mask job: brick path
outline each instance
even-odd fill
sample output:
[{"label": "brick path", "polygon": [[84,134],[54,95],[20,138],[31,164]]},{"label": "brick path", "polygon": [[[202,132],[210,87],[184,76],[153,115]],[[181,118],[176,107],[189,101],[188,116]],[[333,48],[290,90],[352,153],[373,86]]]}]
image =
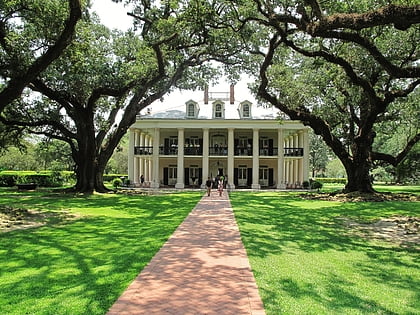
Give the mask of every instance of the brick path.
[{"label": "brick path", "polygon": [[211,197],[205,195],[202,199],[156,255],[109,310],[108,315],[142,314],[195,315],[201,314],[234,315],[248,314],[257,315],[265,314],[255,281],[240,236],[228,196],[225,191],[220,198],[216,191],[212,191]]}]

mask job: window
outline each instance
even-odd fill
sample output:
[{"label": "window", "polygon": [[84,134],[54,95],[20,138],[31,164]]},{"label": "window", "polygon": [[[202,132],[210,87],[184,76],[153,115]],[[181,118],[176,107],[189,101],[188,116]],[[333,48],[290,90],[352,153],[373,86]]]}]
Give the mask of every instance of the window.
[{"label": "window", "polygon": [[168,172],[168,179],[169,185],[175,185],[177,181],[177,166],[175,165],[169,165]]},{"label": "window", "polygon": [[190,101],[186,103],[186,117],[189,118],[197,118],[198,114],[198,107],[197,103],[193,102],[194,101]]},{"label": "window", "polygon": [[221,118],[222,116],[222,108],[221,104],[216,104],[215,115],[216,118]]},{"label": "window", "polygon": [[217,102],[218,103],[213,103],[213,117],[216,118],[224,118],[224,107],[223,103]]},{"label": "window", "polygon": [[251,111],[251,106],[252,104],[248,101],[244,101],[239,105],[238,110],[241,118],[244,119],[248,119],[252,118]]},{"label": "window", "polygon": [[268,186],[269,175],[269,171],[267,166],[261,166],[259,170],[259,182],[261,186]]},{"label": "window", "polygon": [[249,104],[244,104],[243,107],[243,117],[245,118],[249,118],[250,116],[250,108]]},{"label": "window", "polygon": [[195,115],[195,108],[194,104],[189,104],[188,107],[188,117],[194,117]]}]

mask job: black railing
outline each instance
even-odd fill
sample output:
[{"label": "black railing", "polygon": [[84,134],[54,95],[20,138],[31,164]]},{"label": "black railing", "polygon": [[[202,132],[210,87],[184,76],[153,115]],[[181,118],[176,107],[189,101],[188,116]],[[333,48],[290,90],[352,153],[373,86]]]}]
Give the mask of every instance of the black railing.
[{"label": "black railing", "polygon": [[203,153],[202,147],[198,146],[186,146],[184,149],[184,155],[188,155],[189,156],[194,155],[201,156]]},{"label": "black railing", "polygon": [[276,147],[267,147],[265,148],[260,148],[259,151],[259,155],[262,156],[277,156],[278,154],[278,148]]},{"label": "black railing", "polygon": [[303,148],[284,148],[284,156],[303,156],[304,152]]},{"label": "black railing", "polygon": [[228,154],[228,150],[227,146],[212,146],[214,147],[209,147],[209,155],[212,156],[227,156]]},{"label": "black railing", "polygon": [[137,155],[152,155],[153,153],[153,147],[151,146],[136,146],[138,147],[134,147],[134,154]]},{"label": "black railing", "polygon": [[177,155],[178,153],[178,146],[160,146],[159,149],[159,154],[162,155]]},{"label": "black railing", "polygon": [[[228,156],[228,148],[223,146],[214,146],[209,148],[209,156]],[[153,155],[153,146],[135,146],[134,149],[134,155]],[[195,155],[199,156],[203,156],[203,150],[201,146],[193,147],[188,146],[184,148],[184,155],[191,156]],[[252,156],[253,152],[252,148],[248,147],[234,147],[234,156]],[[178,155],[178,146],[172,146],[168,147],[160,146],[159,149],[159,155]],[[259,148],[259,156],[278,156],[278,147],[268,147],[266,148]],[[292,148],[288,147],[284,149],[284,156],[303,156],[304,152],[304,148]]]},{"label": "black railing", "polygon": [[234,155],[237,156],[252,156],[253,152],[252,146],[238,146],[234,148]]}]

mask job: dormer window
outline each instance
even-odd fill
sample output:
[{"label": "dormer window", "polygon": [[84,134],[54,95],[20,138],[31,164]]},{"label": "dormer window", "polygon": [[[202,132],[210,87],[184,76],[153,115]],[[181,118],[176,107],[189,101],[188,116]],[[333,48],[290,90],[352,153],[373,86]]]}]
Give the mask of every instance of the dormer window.
[{"label": "dormer window", "polygon": [[239,106],[239,109],[240,117],[244,119],[248,119],[252,117],[251,114],[251,103],[247,101],[244,101],[246,102],[242,102]]},{"label": "dormer window", "polygon": [[224,107],[223,103],[218,102],[213,104],[213,117],[216,118],[224,118]]},{"label": "dormer window", "polygon": [[249,118],[250,116],[250,108],[249,104],[244,104],[243,107],[243,117],[245,118]]},{"label": "dormer window", "polygon": [[189,118],[197,118],[198,114],[198,104],[196,102],[190,101],[186,103],[186,117]]}]

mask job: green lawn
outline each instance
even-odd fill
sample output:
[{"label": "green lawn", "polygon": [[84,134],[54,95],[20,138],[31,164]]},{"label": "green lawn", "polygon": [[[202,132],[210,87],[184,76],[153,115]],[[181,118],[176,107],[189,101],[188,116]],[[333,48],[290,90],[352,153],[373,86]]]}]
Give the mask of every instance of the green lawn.
[{"label": "green lawn", "polygon": [[113,194],[85,196],[73,196],[50,192],[18,192],[13,189],[2,189],[0,191],[0,204],[44,211],[69,212],[78,216],[76,220],[65,222],[55,219],[45,226],[0,234],[0,314],[104,314],[129,284],[151,259],[167,239],[193,208],[202,196],[202,192],[190,192],[145,196],[130,196]]},{"label": "green lawn", "polygon": [[[340,218],[347,217],[365,222],[394,215],[420,215],[418,202],[344,203],[301,199],[296,193],[263,192],[255,193],[237,191],[231,193],[231,200],[257,281],[267,314],[420,314],[420,268],[419,252],[412,248],[403,248],[381,241],[369,241],[348,232]],[[0,193],[0,204],[44,211],[77,214],[74,221],[64,221],[53,217],[46,226],[0,234],[0,314],[104,314],[123,291],[148,262],[201,198],[203,192],[186,192],[160,195],[130,196],[113,194],[85,196],[72,196],[49,191],[23,192],[1,188]],[[405,191],[407,187],[375,187],[382,191]],[[408,191],[420,194],[419,187],[412,186]],[[330,191],[336,187],[325,187]]]},{"label": "green lawn", "polygon": [[[404,248],[382,241],[371,241],[351,233],[342,223],[340,218],[347,217],[363,222],[367,222],[395,215],[420,216],[420,202],[390,202],[364,203],[305,200],[292,193],[264,192],[257,193],[231,192],[231,201],[258,285],[266,311],[268,315],[287,314],[420,314],[420,260],[419,251],[412,248]],[[418,187],[410,192],[420,192]]]}]

